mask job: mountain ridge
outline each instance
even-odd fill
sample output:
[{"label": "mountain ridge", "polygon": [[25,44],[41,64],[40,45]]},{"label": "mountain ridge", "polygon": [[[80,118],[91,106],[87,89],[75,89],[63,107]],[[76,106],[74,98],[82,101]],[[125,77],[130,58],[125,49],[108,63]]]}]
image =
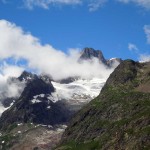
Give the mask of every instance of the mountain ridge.
[{"label": "mountain ridge", "polygon": [[149,111],[150,103],[150,92],[143,92],[137,88],[142,84],[143,85],[148,84],[150,87],[150,63],[140,63],[130,60],[126,60],[121,63],[109,77],[99,96],[93,100],[88,104],[74,116],[72,120],[69,124],[62,137],[61,144],[55,150],[76,150],[80,149],[85,150],[102,149],[100,150],[111,149],[134,149],[139,150],[143,149],[147,150],[150,148],[149,141],[149,131],[150,115]]}]

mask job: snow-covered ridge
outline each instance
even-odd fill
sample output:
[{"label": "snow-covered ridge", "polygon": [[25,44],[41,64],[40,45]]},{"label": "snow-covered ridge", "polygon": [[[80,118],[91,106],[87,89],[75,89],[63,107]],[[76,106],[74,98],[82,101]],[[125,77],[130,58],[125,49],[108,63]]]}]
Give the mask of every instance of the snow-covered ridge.
[{"label": "snow-covered ridge", "polygon": [[108,60],[112,61],[110,60],[116,60],[118,58],[112,58]]},{"label": "snow-covered ridge", "polygon": [[[52,85],[54,86],[55,90],[56,91],[50,94],[42,94],[33,96],[33,99],[31,100],[32,104],[38,103],[42,102],[41,99],[42,98],[49,100],[47,101],[48,107],[50,102],[50,101],[54,103],[55,103],[62,100],[69,104],[69,105],[73,107],[76,106],[81,106],[87,103],[97,96],[98,96],[102,88],[106,81],[106,79],[102,78],[84,79],[83,79],[79,78],[81,79],[76,79],[75,81],[65,84],[64,83],[56,82],[52,81]],[[50,107],[49,108],[50,110]]]},{"label": "snow-covered ridge", "polygon": [[56,92],[52,93],[52,97],[56,100],[62,100],[62,99],[67,101],[67,102],[71,104],[75,104],[75,103],[80,105],[82,103],[87,103],[94,98],[99,95],[100,92],[106,81],[106,79],[98,78],[95,78],[91,79],[81,79],[75,80],[75,81],[68,84],[61,84],[57,82],[52,82],[53,85],[56,90]]},{"label": "snow-covered ridge", "polygon": [[[52,81],[52,85],[54,86],[55,90],[56,91],[50,94],[46,94],[46,95],[41,93],[40,95],[35,95],[31,101],[32,104],[39,103],[43,101],[41,100],[47,98],[48,102],[48,106],[47,104],[48,109],[50,109],[49,105],[49,101],[53,102],[54,103],[60,100],[63,100],[73,107],[75,106],[83,107],[81,106],[87,103],[97,96],[98,96],[102,88],[106,81],[106,79],[102,78],[84,79],[79,78],[72,82],[67,84],[59,83],[61,82]],[[1,114],[6,110],[10,108],[14,103],[15,102],[14,100],[10,106],[10,107],[5,108],[0,102],[0,114]],[[27,80],[23,80],[20,82],[24,82],[25,81],[27,83],[28,80],[31,80],[31,78],[27,78]]]}]

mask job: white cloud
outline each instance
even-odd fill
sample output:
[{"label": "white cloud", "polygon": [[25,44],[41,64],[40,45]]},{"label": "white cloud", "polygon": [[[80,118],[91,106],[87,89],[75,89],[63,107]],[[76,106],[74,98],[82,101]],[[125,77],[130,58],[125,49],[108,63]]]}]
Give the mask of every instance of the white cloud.
[{"label": "white cloud", "polygon": [[146,54],[141,54],[139,60],[141,62],[149,62],[150,60],[150,55]]},{"label": "white cloud", "polygon": [[6,79],[11,76],[12,77],[18,77],[24,70],[24,68],[22,67],[12,65],[8,64],[5,62],[1,64],[3,65],[0,66],[1,76],[2,74],[5,78]]},{"label": "white cloud", "polygon": [[[31,10],[35,8],[35,7],[39,7],[45,9],[49,9],[51,5],[52,6],[60,6],[64,5],[73,6],[77,5],[77,6],[82,4],[87,6],[91,12],[95,11],[102,7],[106,2],[110,2],[110,0],[22,0],[23,4],[26,8]],[[139,6],[140,6],[148,10],[150,9],[150,0],[113,0],[113,2],[117,2],[115,1],[122,3],[127,4],[131,3],[136,5]],[[10,0],[0,0],[1,2],[5,3],[10,2]]]},{"label": "white cloud", "polygon": [[93,12],[91,11],[96,11],[97,10],[105,4],[108,0],[93,0],[88,4],[89,10],[89,11]]},{"label": "white cloud", "polygon": [[25,59],[27,61],[27,65],[26,67],[30,69],[34,69],[38,70],[39,73],[46,73],[52,75],[53,79],[58,79],[65,78],[71,76],[92,77],[92,76],[99,77],[105,77],[107,78],[112,70],[106,69],[105,66],[99,64],[97,60],[94,60],[92,65],[90,62],[84,62],[80,65],[77,61],[79,56],[79,52],[75,50],[69,50],[71,51],[67,54],[66,54],[59,50],[54,49],[51,45],[47,44],[48,45],[42,45],[38,39],[30,34],[31,33],[25,33],[21,28],[16,26],[16,25],[5,20],[1,20],[0,23],[0,60],[4,60],[9,58],[13,58],[16,62],[21,59]]},{"label": "white cloud", "polygon": [[78,5],[85,4],[86,6],[86,3],[89,9],[89,11],[95,11],[97,10],[105,4],[108,0],[23,0],[25,7],[29,9],[33,9],[35,7],[40,7],[46,9],[48,9],[51,5],[55,6],[60,5]]},{"label": "white cloud", "polygon": [[16,66],[10,65],[8,65],[8,64],[4,62],[5,63],[1,64],[0,69],[0,100],[2,100],[6,98],[7,96],[7,98],[12,97],[19,97],[24,87],[24,84],[19,82],[18,80],[13,80],[15,81],[11,82],[10,76],[13,77],[17,77],[21,74],[24,69],[24,68]]},{"label": "white cloud", "polygon": [[150,9],[150,0],[116,0],[119,2],[126,3],[124,4],[133,3],[146,9]]},{"label": "white cloud", "polygon": [[138,52],[138,49],[136,45],[132,43],[129,43],[128,45],[128,49],[131,51]]},{"label": "white cloud", "polygon": [[150,44],[150,25],[145,25],[144,27],[144,31],[146,35],[147,39],[147,43]]},{"label": "white cloud", "polygon": [[50,5],[77,5],[82,3],[82,0],[24,0],[24,4],[28,9],[32,9],[37,6],[45,9],[48,9]]}]

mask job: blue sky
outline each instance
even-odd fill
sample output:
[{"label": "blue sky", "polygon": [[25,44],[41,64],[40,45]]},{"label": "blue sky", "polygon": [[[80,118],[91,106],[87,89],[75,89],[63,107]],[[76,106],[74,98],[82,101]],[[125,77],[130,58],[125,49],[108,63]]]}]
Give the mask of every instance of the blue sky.
[{"label": "blue sky", "polygon": [[[0,0],[0,19],[3,19],[15,24],[20,27],[26,32],[30,32],[33,36],[39,38],[42,44],[50,44],[55,48],[66,52],[68,48],[78,48],[91,47],[102,50],[106,58],[116,57],[120,57],[124,59],[130,58],[136,60],[140,57],[138,56],[142,54],[150,55],[150,42],[148,43],[149,38],[150,22],[150,0],[145,0],[145,2],[142,0],[86,0],[57,0],[52,2],[51,0],[31,0]],[[147,27],[147,32],[144,31],[144,27]]]},{"label": "blue sky", "polygon": [[78,63],[79,53],[84,47],[93,47],[91,48],[102,50],[106,58],[119,57],[123,59],[131,59],[145,61],[150,61],[150,0],[0,0],[0,98],[4,92],[8,93],[11,97],[15,97],[18,93],[19,87],[15,85],[10,85],[8,80],[10,76],[17,77],[25,70],[38,74],[45,73],[52,76],[52,78],[58,80],[64,78],[77,76],[85,79],[98,78],[107,79],[116,66],[108,69],[108,68],[94,59],[92,63],[88,62]]}]

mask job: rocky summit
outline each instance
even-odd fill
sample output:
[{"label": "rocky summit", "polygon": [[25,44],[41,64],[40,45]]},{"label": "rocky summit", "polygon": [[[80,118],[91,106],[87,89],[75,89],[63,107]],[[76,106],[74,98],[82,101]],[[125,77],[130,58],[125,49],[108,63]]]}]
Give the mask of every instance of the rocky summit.
[{"label": "rocky summit", "polygon": [[102,51],[98,50],[94,50],[93,48],[84,48],[82,52],[81,53],[80,59],[84,60],[88,60],[93,58],[95,58],[93,57],[98,58],[99,61],[105,64],[106,64],[106,60],[103,55]]},{"label": "rocky summit", "polygon": [[89,47],[85,48],[84,48],[81,53],[81,55],[79,59],[80,63],[81,62],[85,60],[91,60],[95,58],[98,59],[99,62],[104,65],[108,67],[112,67],[113,65],[117,63],[119,64],[122,60],[119,58],[106,59],[103,54],[101,50],[96,50],[92,48],[87,48]]},{"label": "rocky summit", "polygon": [[130,60],[125,60],[120,64],[110,76],[102,90],[99,96],[93,100],[82,109],[73,117],[64,133],[60,144],[54,149],[59,150],[149,150],[150,148],[150,91],[150,62],[145,63],[141,63]]}]

